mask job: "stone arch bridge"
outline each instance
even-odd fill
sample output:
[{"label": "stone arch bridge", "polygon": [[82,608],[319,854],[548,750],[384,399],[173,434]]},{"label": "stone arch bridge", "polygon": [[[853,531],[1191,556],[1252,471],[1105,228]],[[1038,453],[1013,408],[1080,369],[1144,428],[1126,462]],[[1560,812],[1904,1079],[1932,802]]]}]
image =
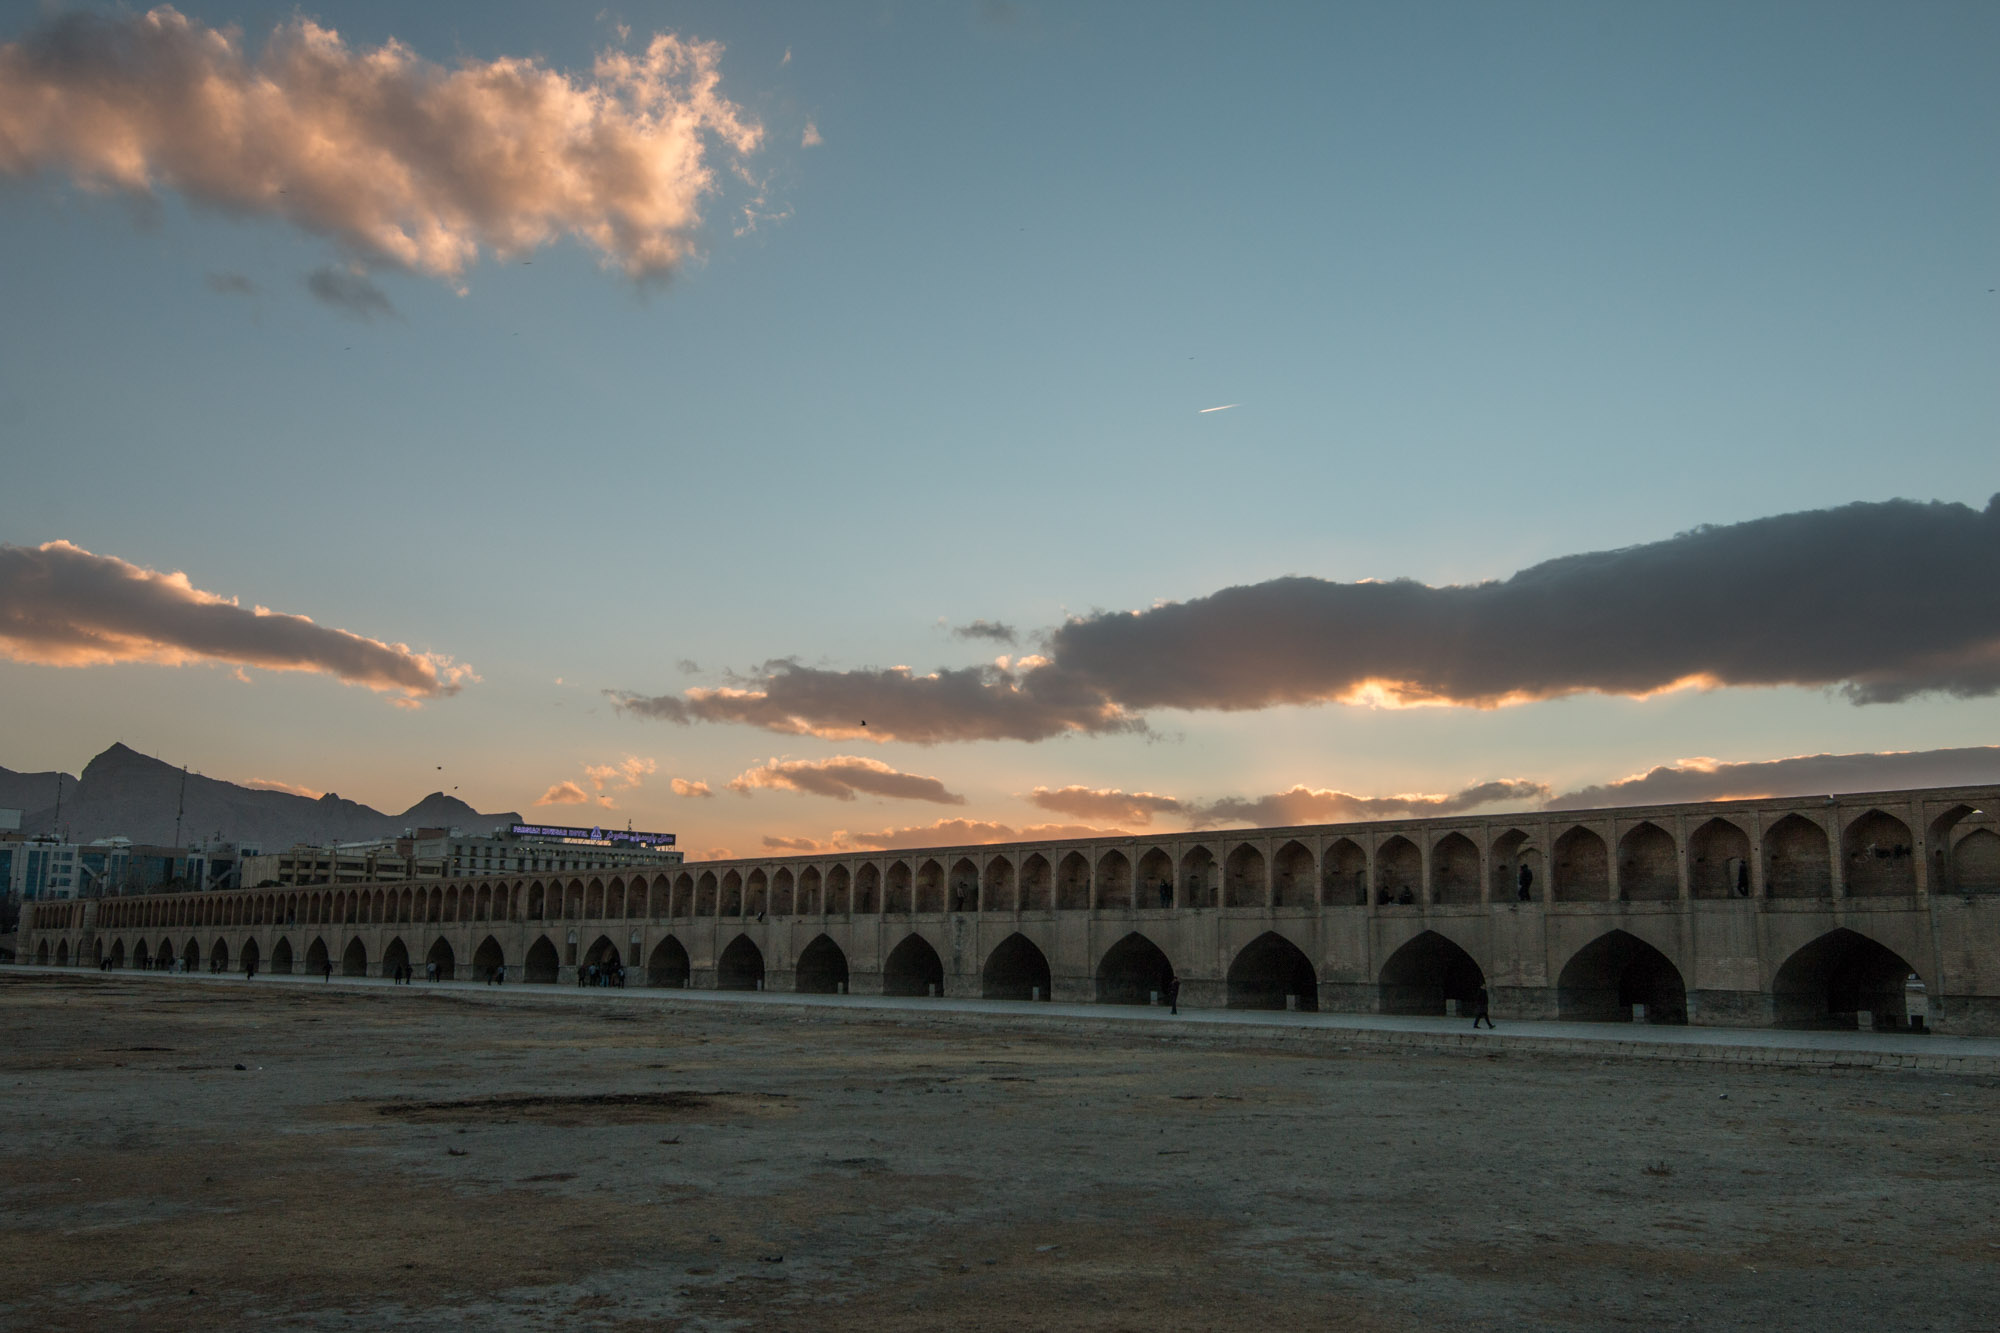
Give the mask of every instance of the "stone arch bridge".
[{"label": "stone arch bridge", "polygon": [[1177,975],[1184,1005],[1445,1014],[1486,988],[1500,1017],[2000,1031],[2000,786],[1298,827],[708,862],[664,869],[33,902],[23,917],[19,961],[30,964],[385,975],[399,964],[485,980],[503,966],[506,984],[571,984],[593,963],[625,969],[629,985],[1151,1003]]}]

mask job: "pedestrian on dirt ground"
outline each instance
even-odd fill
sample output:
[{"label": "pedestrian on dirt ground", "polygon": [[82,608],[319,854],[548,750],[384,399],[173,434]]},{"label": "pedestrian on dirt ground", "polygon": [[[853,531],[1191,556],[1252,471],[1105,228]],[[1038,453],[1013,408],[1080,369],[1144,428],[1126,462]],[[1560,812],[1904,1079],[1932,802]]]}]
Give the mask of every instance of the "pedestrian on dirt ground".
[{"label": "pedestrian on dirt ground", "polygon": [[324,972],[324,980],[329,982],[332,974],[332,969],[330,960],[323,964]]},{"label": "pedestrian on dirt ground", "polygon": [[493,984],[504,985],[505,975],[505,969],[504,964],[496,966],[493,973]]},{"label": "pedestrian on dirt ground", "polygon": [[1178,998],[1180,991],[1181,983],[1177,974],[1170,972],[1166,985],[1166,994],[1170,1007],[1170,1014],[1178,1014]]},{"label": "pedestrian on dirt ground", "polygon": [[245,970],[246,980],[254,980],[257,972],[257,963],[253,960],[246,963]]},{"label": "pedestrian on dirt ground", "polygon": [[1476,1030],[1483,1021],[1488,1029],[1492,1029],[1494,1025],[1490,1017],[1489,1006],[1489,993],[1483,985],[1477,989],[1473,1002],[1474,1017],[1473,1025]]}]

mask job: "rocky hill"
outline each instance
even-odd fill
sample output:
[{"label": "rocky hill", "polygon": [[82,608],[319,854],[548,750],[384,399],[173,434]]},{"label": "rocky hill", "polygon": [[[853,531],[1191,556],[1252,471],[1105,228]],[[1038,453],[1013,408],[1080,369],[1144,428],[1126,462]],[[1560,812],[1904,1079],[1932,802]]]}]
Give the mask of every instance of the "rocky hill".
[{"label": "rocky hill", "polygon": [[[483,814],[454,797],[434,792],[401,814],[388,814],[330,793],[318,798],[253,788],[188,773],[181,830],[184,843],[219,836],[273,850],[301,842],[355,841],[396,835],[411,827],[455,827],[478,834],[521,818],[514,812]],[[59,821],[70,837],[79,841],[123,835],[136,842],[166,844],[173,840],[177,809],[182,805],[182,770],[117,743],[86,764],[80,779],[64,779]],[[56,833],[55,773],[20,774],[0,767],[0,805],[24,809],[23,831]]]}]

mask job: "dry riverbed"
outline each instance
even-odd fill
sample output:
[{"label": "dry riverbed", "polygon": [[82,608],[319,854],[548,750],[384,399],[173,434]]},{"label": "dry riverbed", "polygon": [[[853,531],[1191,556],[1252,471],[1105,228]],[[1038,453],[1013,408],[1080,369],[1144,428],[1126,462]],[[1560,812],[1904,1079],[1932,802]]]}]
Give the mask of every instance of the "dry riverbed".
[{"label": "dry riverbed", "polygon": [[2000,1084],[1990,1078],[1851,1070],[1759,1069],[1524,1055],[1275,1049],[1250,1031],[1200,1035],[1025,1031],[1007,1025],[680,1004],[553,1003],[404,989],[361,992],[227,982],[101,979],[0,970],[1,1242],[9,1260],[0,1327],[14,1328],[993,1329],[1581,1329],[1607,1327],[1992,1329],[2000,1302]]}]

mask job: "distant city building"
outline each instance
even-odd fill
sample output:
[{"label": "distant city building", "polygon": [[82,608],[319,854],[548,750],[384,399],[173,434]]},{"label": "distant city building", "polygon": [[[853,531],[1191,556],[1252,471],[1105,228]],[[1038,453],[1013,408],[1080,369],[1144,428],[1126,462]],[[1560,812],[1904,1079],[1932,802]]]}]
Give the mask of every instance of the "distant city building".
[{"label": "distant city building", "polygon": [[202,891],[240,887],[239,871],[244,854],[258,849],[223,843],[195,848],[177,848],[133,843],[119,836],[82,844],[46,837],[22,838],[18,833],[0,832],[0,884],[7,898],[17,901],[112,896],[173,890]]},{"label": "distant city building", "polygon": [[627,831],[518,825],[486,835],[468,835],[459,829],[421,828],[400,837],[326,846],[302,843],[282,852],[245,858],[240,877],[241,887],[294,887],[310,885],[380,883],[488,875],[679,865],[685,856],[671,847],[672,834],[634,834]]}]

